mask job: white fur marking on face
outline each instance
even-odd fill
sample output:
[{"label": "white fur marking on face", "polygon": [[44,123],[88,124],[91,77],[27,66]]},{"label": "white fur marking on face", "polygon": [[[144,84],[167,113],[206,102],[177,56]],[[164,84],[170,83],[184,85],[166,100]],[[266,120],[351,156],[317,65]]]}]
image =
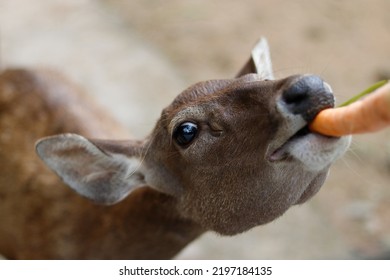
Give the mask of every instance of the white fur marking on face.
[{"label": "white fur marking on face", "polygon": [[300,129],[304,127],[307,123],[300,114],[292,114],[282,100],[277,101],[277,109],[283,117],[285,120],[283,129],[286,130],[281,132],[282,134],[291,135],[296,132]]},{"label": "white fur marking on face", "polygon": [[340,157],[348,149],[350,142],[351,137],[333,138],[329,138],[315,134],[309,134],[301,138],[300,138],[290,144],[289,151],[294,157],[303,163],[307,170],[312,171],[318,171],[322,170],[328,166]]}]

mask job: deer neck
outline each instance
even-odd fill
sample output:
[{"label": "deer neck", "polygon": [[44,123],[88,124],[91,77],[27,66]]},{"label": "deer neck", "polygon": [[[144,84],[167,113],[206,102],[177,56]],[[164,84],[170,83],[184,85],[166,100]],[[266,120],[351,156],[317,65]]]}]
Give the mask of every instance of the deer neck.
[{"label": "deer neck", "polygon": [[[95,206],[94,209],[89,209],[91,216],[86,213],[86,217],[80,226],[80,232],[84,230],[88,231],[92,228],[91,223],[100,223],[99,226],[94,225],[93,232],[89,234],[94,235],[96,242],[90,245],[96,247],[87,249],[88,256],[80,256],[81,258],[122,259],[168,259],[173,257],[181,251],[185,246],[198,237],[205,231],[196,223],[191,220],[184,218],[177,209],[177,200],[173,197],[156,191],[148,187],[144,187],[135,191],[122,202],[111,206]],[[79,237],[85,236],[86,232],[82,232]]]}]

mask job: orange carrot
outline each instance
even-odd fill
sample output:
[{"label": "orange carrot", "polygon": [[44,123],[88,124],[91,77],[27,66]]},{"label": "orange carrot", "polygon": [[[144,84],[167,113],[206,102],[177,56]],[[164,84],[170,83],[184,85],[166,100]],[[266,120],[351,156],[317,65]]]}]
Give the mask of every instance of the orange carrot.
[{"label": "orange carrot", "polygon": [[344,107],[326,109],[320,112],[309,126],[311,131],[330,136],[340,136],[354,134],[373,132],[380,130],[390,125],[390,82],[388,82],[363,99],[359,100]]}]

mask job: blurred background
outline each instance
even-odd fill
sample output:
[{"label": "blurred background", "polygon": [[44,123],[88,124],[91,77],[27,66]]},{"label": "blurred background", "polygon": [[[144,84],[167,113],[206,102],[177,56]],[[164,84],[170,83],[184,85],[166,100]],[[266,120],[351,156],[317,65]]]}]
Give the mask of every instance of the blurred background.
[{"label": "blurred background", "polygon": [[[135,137],[145,136],[152,128],[161,111],[177,94],[190,85],[201,80],[233,77],[248,58],[254,44],[260,36],[268,37],[276,77],[281,78],[291,74],[312,73],[322,76],[333,88],[338,102],[343,101],[380,79],[390,78],[390,0],[352,1],[323,0],[319,1],[303,0],[294,1],[272,0],[227,1],[191,0],[134,0],[128,1],[104,0],[0,0],[0,67],[49,67],[59,70],[78,83],[103,104],[121,121],[128,126]],[[390,129],[379,133],[355,137],[350,152],[333,166],[328,181],[316,197],[304,205],[294,207],[278,220],[235,237],[223,237],[208,232],[186,248],[177,258],[182,259],[333,259],[390,258]]]}]

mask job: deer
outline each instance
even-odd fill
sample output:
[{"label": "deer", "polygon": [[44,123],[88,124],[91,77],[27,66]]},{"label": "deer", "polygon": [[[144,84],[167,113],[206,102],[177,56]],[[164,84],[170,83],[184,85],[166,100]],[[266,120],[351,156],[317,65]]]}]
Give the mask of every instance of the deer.
[{"label": "deer", "polygon": [[334,106],[334,97],[330,86],[318,76],[310,74],[294,75],[279,79],[273,77],[268,45],[263,38],[255,47],[249,60],[235,78],[203,81],[191,86],[178,95],[162,112],[152,132],[142,140],[133,139],[125,127],[84,91],[54,70],[34,69],[8,69],[1,72],[0,79],[0,253],[10,259],[172,259],[187,245],[207,231],[213,231],[222,235],[235,235],[277,219],[291,207],[306,202],[319,191],[327,176],[332,163],[343,155],[350,143],[349,137],[329,137],[310,132],[307,125],[320,110]]}]

